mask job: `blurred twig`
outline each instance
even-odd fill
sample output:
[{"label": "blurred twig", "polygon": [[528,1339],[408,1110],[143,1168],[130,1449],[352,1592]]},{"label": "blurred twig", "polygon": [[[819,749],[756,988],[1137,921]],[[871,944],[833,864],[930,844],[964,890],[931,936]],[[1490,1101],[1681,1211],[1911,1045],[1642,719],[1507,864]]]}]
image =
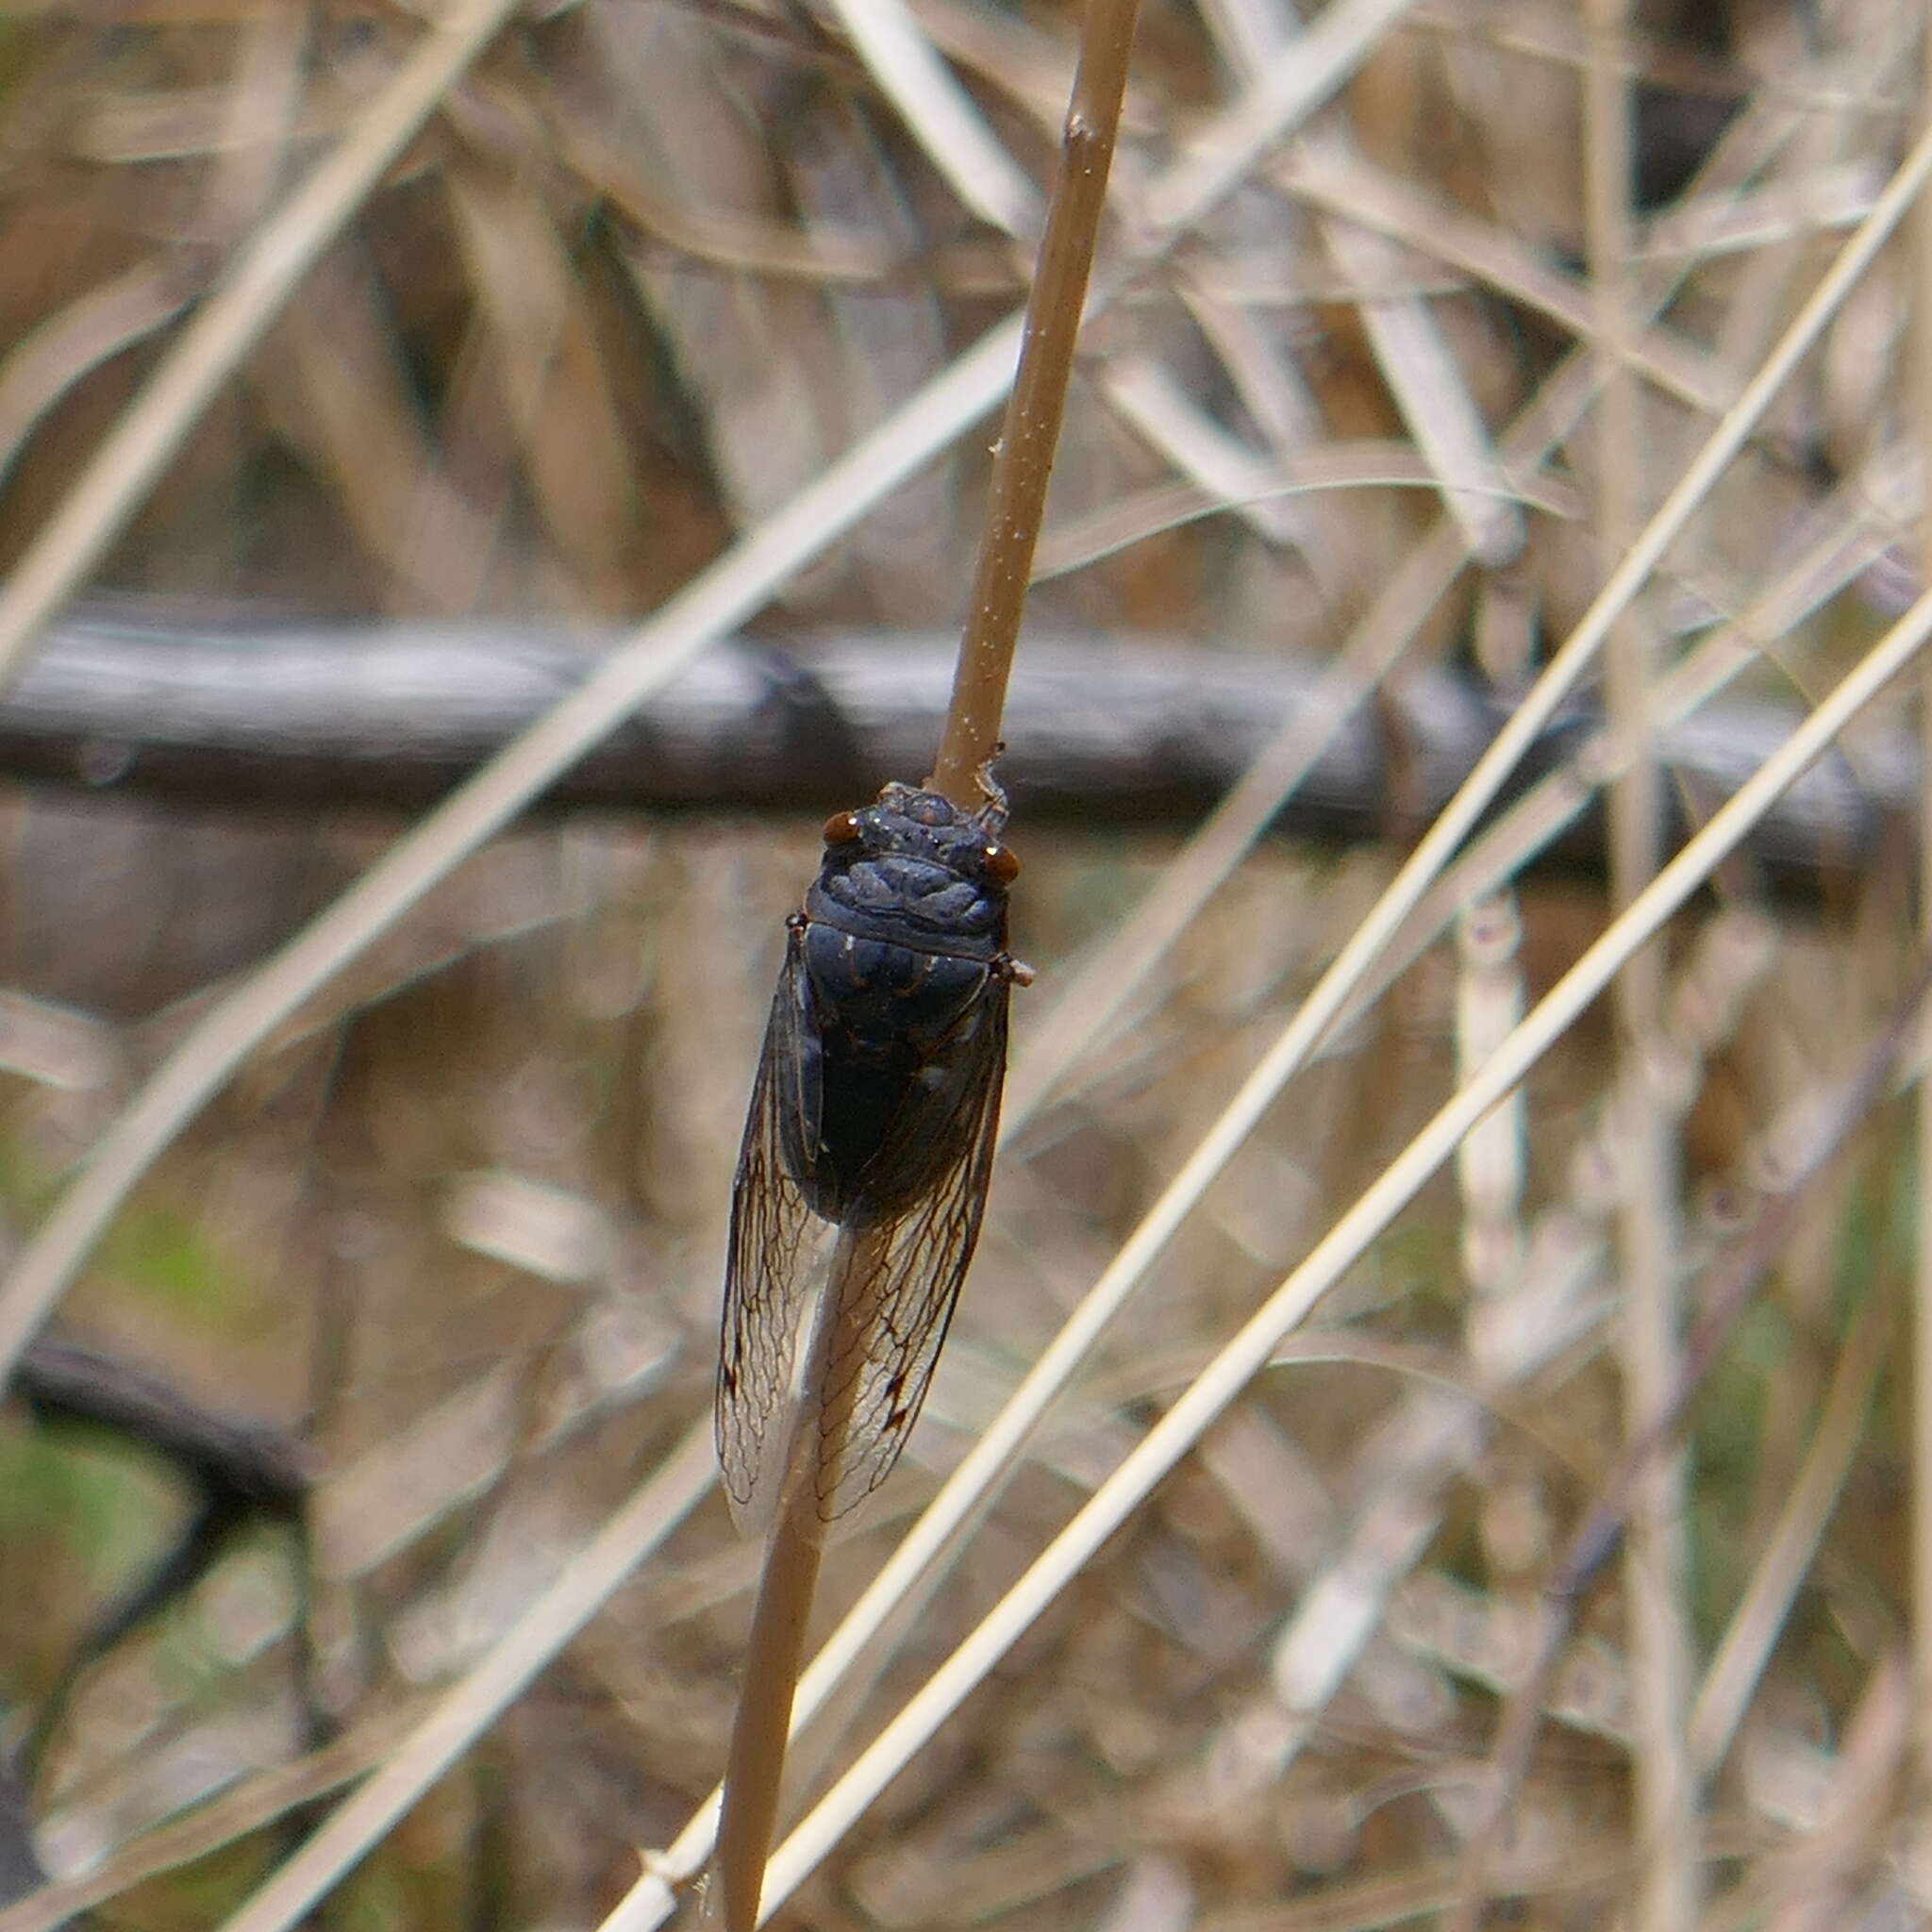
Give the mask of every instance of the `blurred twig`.
[{"label": "blurred twig", "polygon": [[241,1530],[261,1518],[300,1524],[313,1478],[303,1444],[279,1428],[217,1414],[151,1373],[92,1349],[42,1337],[25,1353],[15,1372],[14,1388],[41,1420],[80,1423],[107,1430],[167,1460],[192,1488],[195,1500],[185,1524],[148,1571],[108,1606],[73,1644],[56,1683],[40,1702],[21,1757],[29,1773],[36,1769],[83,1672],[169,1604],[190,1591],[224,1555]]},{"label": "blurred twig", "polygon": [[[34,1713],[33,1730],[19,1757],[23,1766],[34,1766],[80,1672],[166,1603],[192,1587],[216,1559],[238,1524],[264,1514],[281,1520],[299,1519],[311,1481],[302,1447],[281,1430],[216,1414],[158,1377],[96,1350],[44,1338],[27,1350],[15,1371],[14,1389],[39,1417],[103,1428],[167,1460],[193,1485],[198,1499],[188,1524],[154,1569],[110,1607],[73,1648],[58,1681]],[[32,1851],[31,1818],[26,1793],[7,1753],[0,1752],[0,1907],[26,1897],[46,1882]]]},{"label": "blurred twig", "polygon": [[40,1417],[96,1424],[142,1445],[170,1462],[208,1495],[283,1518],[299,1514],[312,1483],[309,1460],[302,1445],[283,1429],[214,1413],[150,1371],[138,1368],[95,1349],[42,1337],[25,1353],[15,1372],[14,1389]]},{"label": "blurred twig", "polygon": [[46,1875],[39,1861],[33,1840],[31,1814],[25,1784],[16,1772],[10,1754],[0,1750],[0,1914],[8,1906],[34,1893],[46,1883]]},{"label": "blurred twig", "polygon": [[[0,773],[78,788],[105,802],[130,795],[283,810],[413,806],[439,796],[596,672],[599,656],[560,636],[488,626],[171,625],[80,619],[59,624],[0,709]],[[1326,841],[1380,836],[1389,735],[1422,776],[1418,806],[1434,810],[1459,786],[1508,714],[1491,694],[1450,670],[1412,670],[1388,688],[1378,726],[1334,703],[1346,676],[1297,654],[1208,650],[1152,637],[1085,641],[1035,637],[1015,672],[1016,729],[1003,769],[1024,792],[1030,819],[1187,824],[1264,766],[1275,829]],[[893,771],[915,768],[942,721],[955,646],[945,636],[880,632],[810,638],[793,654],[756,641],[724,642],[686,669],[554,783],[544,799],[558,808],[783,809],[820,808],[870,791]],[[1878,824],[1910,810],[1917,791],[1912,746],[1880,739],[1860,760],[1824,768],[1781,802],[1754,837],[1753,852],[1781,882],[1800,886],[1857,861]],[[1722,798],[1786,736],[1798,714],[1773,703],[1706,703],[1685,718],[1664,709],[1654,752],[1673,791],[1701,803]],[[1550,724],[1524,759],[1532,772],[1557,766],[1599,729],[1598,714],[1581,706]],[[1600,863],[1595,828],[1582,827],[1558,849],[1564,863]],[[1274,747],[1288,740],[1301,782],[1283,788]],[[1379,646],[1393,620],[1363,626]]]}]

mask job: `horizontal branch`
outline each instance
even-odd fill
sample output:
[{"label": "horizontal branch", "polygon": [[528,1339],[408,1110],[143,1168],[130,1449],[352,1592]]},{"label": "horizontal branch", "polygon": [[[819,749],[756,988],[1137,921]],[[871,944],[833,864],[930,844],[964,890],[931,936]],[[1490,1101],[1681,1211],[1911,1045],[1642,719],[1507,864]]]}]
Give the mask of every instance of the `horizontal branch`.
[{"label": "horizontal branch", "polygon": [[[416,808],[444,791],[589,675],[602,641],[490,624],[179,625],[93,615],[58,625],[0,711],[0,774],[220,806]],[[759,810],[831,807],[869,796],[886,777],[917,778],[929,767],[950,686],[955,644],[949,636],[871,633],[811,638],[791,651],[743,640],[709,652],[554,788],[551,807]],[[1003,778],[1028,820],[1074,820],[1088,826],[1191,822],[1224,793],[1295,708],[1311,703],[1322,665],[1279,653],[1213,651],[1163,640],[1029,639],[1014,675]],[[1290,833],[1343,840],[1388,835],[1393,797],[1407,825],[1446,799],[1493,734],[1502,713],[1474,684],[1427,668],[1405,674],[1380,704],[1345,722],[1281,822]],[[1767,823],[1755,851],[1775,868],[1808,873],[1858,863],[1880,821],[1908,808],[1917,764],[1904,737],[1815,770]],[[1679,796],[1707,816],[1792,727],[1790,710],[1730,701],[1663,735],[1662,754]],[[1541,750],[1545,767],[1580,744],[1596,720],[1581,713],[1555,730]],[[1566,855],[1593,860],[1597,833],[1585,827]]]},{"label": "horizontal branch", "polygon": [[42,1421],[78,1423],[109,1432],[165,1459],[207,1498],[281,1519],[300,1517],[313,1483],[311,1460],[296,1435],[270,1424],[227,1416],[196,1402],[158,1374],[97,1350],[42,1336],[23,1353],[11,1388]]}]

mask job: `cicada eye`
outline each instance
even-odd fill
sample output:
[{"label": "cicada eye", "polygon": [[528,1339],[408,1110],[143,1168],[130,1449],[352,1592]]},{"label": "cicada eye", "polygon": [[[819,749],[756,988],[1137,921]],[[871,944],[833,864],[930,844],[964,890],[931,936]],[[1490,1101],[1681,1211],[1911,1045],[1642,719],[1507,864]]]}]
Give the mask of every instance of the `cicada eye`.
[{"label": "cicada eye", "polygon": [[994,842],[986,847],[981,858],[985,871],[993,880],[1002,885],[1009,884],[1019,875],[1021,869],[1019,858],[1010,848]]},{"label": "cicada eye", "polygon": [[822,835],[824,842],[829,847],[858,841],[862,836],[862,828],[856,813],[849,810],[835,814],[824,824]]}]

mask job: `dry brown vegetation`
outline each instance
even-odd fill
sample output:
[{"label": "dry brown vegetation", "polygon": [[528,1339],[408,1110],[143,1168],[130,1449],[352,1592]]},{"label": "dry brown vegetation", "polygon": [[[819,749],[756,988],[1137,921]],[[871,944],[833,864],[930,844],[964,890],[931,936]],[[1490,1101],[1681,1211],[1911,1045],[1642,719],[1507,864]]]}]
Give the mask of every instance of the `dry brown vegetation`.
[{"label": "dry brown vegetation", "polygon": [[[799,1812],[834,1793],[769,1893],[792,1922],[824,1927],[1354,1928],[1418,1922],[1717,1928],[1924,1923],[1932,1611],[1912,1579],[1932,1479],[1906,1346],[1932,1272],[1915,1249],[1912,1060],[1897,1032],[1919,951],[1912,827],[1872,824],[1805,906],[1773,903],[1747,857],[1697,857],[1654,945],[1563,978],[1662,862],[1648,733],[1728,689],[1810,709],[1861,665],[1917,587],[1923,247],[1885,197],[1923,129],[1922,8],[1882,0],[1567,7],[1555,0],[1217,0],[1149,5],[1034,603],[1040,624],[1332,658],[1337,702],[1444,662],[1515,702],[1561,646],[1611,724],[1462,861],[1376,959],[1372,922],[1428,834],[1394,742],[1384,838],[1344,853],[1249,841],[1316,741],[1306,723],[1201,837],[1025,832],[1016,943],[1032,961],[989,1231],[913,1453],[826,1558],[825,1628],[850,1608],[1097,1279],[1128,1292],[1011,1468],[840,1686],[796,1756]],[[781,930],[816,850],[810,824],[590,815],[496,833],[546,772],[529,762],[464,818],[439,816],[280,979],[245,975],[391,848],[395,823],[177,811],[46,790],[4,801],[0,1176],[15,1264],[0,1287],[0,1358],[42,1328],[151,1373],[199,1420],[268,1426],[242,1446],[303,1456],[304,1515],[224,1493],[206,1568],[96,1656],[92,1639],[192,1525],[198,1494],[157,1431],[0,1411],[0,1738],[32,1747],[31,1808],[54,1888],[0,1910],[0,1932],[58,1924],[82,1903],[125,1927],[352,1925],[561,1928],[659,1924],[704,1846],[686,1827],[720,1771],[755,1564],[708,1478],[708,1404],[727,1182]],[[975,537],[999,360],[974,348],[1016,305],[1073,61],[1070,15],[965,0],[346,6],[319,0],[125,0],[0,14],[0,662],[73,594],[110,589],[179,624],[211,603],[375,617],[519,613],[591,639],[661,612],[612,656],[607,722],[721,626],[746,622],[808,656],[814,627],[956,624]],[[1591,1588],[1493,1824],[1497,1745],[1569,1534],[1606,1492],[1630,1506],[1630,1548]],[[1874,244],[1762,413],[1730,418],[1843,248]],[[966,1641],[979,1662],[861,1790],[846,1768]],[[1541,842],[1609,781],[1607,879],[1538,872]],[[1497,1068],[1526,1005],[1576,991],[1520,1091]],[[1854,774],[1910,721],[1896,687],[1838,736]],[[1747,1300],[1706,1362],[1684,1337],[1726,1292]],[[1712,465],[1647,552],[1645,527],[1705,449]],[[1277,1046],[1319,981],[1341,1019]],[[1092,1554],[1029,1573],[1079,1511]],[[1266,1303],[1224,1388],[1193,1379]],[[1023,1573],[1039,1601],[981,1628]],[[838,467],[874,431],[885,468]]]}]

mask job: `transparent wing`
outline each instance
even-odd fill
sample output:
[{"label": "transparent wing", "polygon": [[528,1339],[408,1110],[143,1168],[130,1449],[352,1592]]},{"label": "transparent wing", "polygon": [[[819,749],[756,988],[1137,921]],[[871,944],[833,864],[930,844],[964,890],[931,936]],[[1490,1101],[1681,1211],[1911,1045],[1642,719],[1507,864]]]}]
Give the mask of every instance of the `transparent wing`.
[{"label": "transparent wing", "polygon": [[822,1419],[850,1407],[842,1442],[822,1441],[817,1478],[819,1514],[827,1523],[849,1510],[885,1480],[917,1421],[980,1229],[992,1159],[1006,1061],[1008,985],[997,977],[988,983],[947,1151],[931,1185],[888,1220],[845,1232],[857,1257],[871,1265],[833,1270],[844,1303],[826,1366]]},{"label": "transparent wing", "polygon": [[757,1516],[756,1501],[769,1486],[761,1479],[777,1446],[774,1418],[782,1424],[790,1392],[799,1316],[819,1245],[811,1237],[822,1227],[789,1172],[784,1157],[785,1121],[793,1121],[793,1145],[813,1146],[818,1137],[817,1041],[811,1034],[802,953],[794,935],[779,976],[756,1077],[734,1182],[715,1407],[716,1443],[725,1489],[739,1513]]}]

